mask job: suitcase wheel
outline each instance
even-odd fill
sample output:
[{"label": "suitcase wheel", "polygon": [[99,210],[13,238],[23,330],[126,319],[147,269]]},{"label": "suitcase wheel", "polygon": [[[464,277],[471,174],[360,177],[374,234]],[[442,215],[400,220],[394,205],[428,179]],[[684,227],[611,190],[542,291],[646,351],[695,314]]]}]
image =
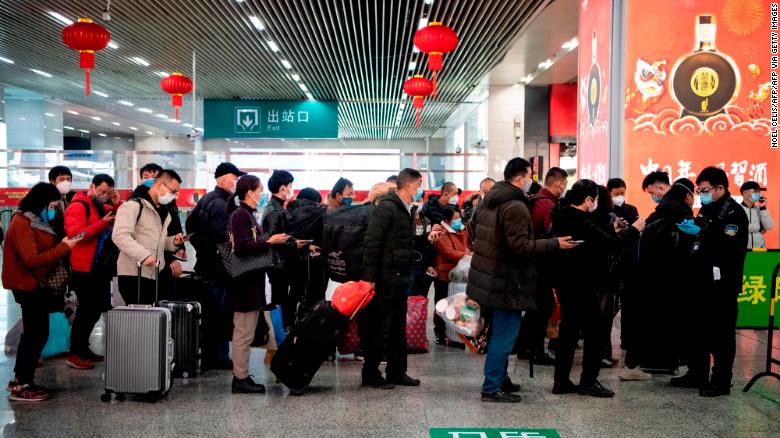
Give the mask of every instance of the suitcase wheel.
[{"label": "suitcase wheel", "polygon": [[116,395],[116,400],[120,402],[124,402],[126,398],[125,394],[119,393],[117,394]]},{"label": "suitcase wheel", "polygon": [[110,402],[112,398],[111,393],[108,393],[108,392],[101,395],[100,398],[102,402],[106,403]]}]

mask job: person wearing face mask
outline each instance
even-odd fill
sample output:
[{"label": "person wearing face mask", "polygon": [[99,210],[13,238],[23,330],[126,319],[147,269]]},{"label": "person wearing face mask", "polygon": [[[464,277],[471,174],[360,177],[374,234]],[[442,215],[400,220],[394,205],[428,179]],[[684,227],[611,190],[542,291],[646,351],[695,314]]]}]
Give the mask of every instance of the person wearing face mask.
[{"label": "person wearing face mask", "polygon": [[[319,253],[308,252],[300,252],[291,262],[293,274],[290,278],[290,293],[296,302],[300,302],[298,316],[302,317],[313,305],[324,299],[327,286],[326,264]],[[296,199],[288,203],[286,213],[291,229],[291,235],[297,240],[311,241],[313,246],[319,248],[323,247],[324,220],[328,207],[322,204],[322,195],[312,187],[308,187],[301,190],[297,195]]]},{"label": "person wearing face mask", "polygon": [[[435,265],[436,277],[434,281],[435,294],[434,302],[447,298],[449,285],[449,274],[463,257],[471,254],[469,237],[464,228],[460,213],[448,206],[444,211],[444,220],[432,228],[442,233],[442,237],[435,241],[433,245],[437,255]],[[444,320],[438,314],[434,314],[434,330],[437,344],[463,349],[463,344],[449,340],[446,335],[446,328]]]},{"label": "person wearing face mask", "polygon": [[442,186],[440,193],[440,195],[429,195],[427,201],[420,210],[420,214],[428,219],[432,225],[438,224],[442,221],[444,208],[450,206],[456,210],[460,211],[458,191],[457,186],[451,182],[445,182]]},{"label": "person wearing face mask", "polygon": [[345,178],[339,178],[339,179],[331,190],[329,199],[328,200],[328,211],[342,206],[351,206],[355,196],[355,192],[351,181]]},{"label": "person wearing face mask", "polygon": [[626,202],[626,184],[624,180],[620,178],[613,178],[608,181],[607,187],[614,206],[612,212],[619,218],[623,219],[630,225],[634,223],[639,217],[638,211],[636,207],[627,203]]},{"label": "person wearing face mask", "polygon": [[[735,329],[738,312],[736,297],[742,292],[743,270],[749,236],[748,228],[749,222],[744,210],[730,194],[728,176],[724,170],[716,167],[707,167],[698,174],[696,184],[702,206],[693,224],[700,229],[692,253],[699,268],[697,273],[698,289],[704,298],[698,301],[699,310],[706,330],[702,332],[689,361],[689,371],[685,378],[672,383],[676,386],[700,387],[699,394],[705,397],[714,397],[730,394],[732,371],[736,350]],[[710,354],[713,358],[712,376],[710,378]]]},{"label": "person wearing face mask", "polygon": [[472,195],[463,202],[463,217],[464,224],[469,224],[475,216],[476,209],[481,201],[490,189],[495,185],[496,181],[491,178],[485,178],[480,183],[479,188],[479,192]]},{"label": "person wearing face mask", "polygon": [[[568,270],[566,274],[557,280],[557,294],[561,309],[561,320],[559,346],[556,355],[554,385],[552,390],[554,394],[576,393],[596,397],[613,397],[614,393],[600,384],[598,379],[604,347],[604,311],[598,296],[608,284],[609,278],[606,261],[610,251],[634,245],[645,225],[643,220],[637,220],[633,225],[619,233],[609,233],[596,219],[593,213],[597,210],[599,188],[595,182],[585,179],[579,181],[569,190],[561,203],[553,213],[553,230],[556,236],[568,236],[582,243],[571,251],[562,254],[557,261]],[[582,373],[579,385],[575,385],[570,379],[574,356],[581,331],[584,337]]]},{"label": "person wearing face mask", "polygon": [[55,216],[50,224],[60,238],[66,235],[64,228],[64,214],[70,202],[72,183],[72,172],[67,166],[56,166],[49,170],[48,177],[49,183],[55,186],[60,194],[60,198],[55,208]]},{"label": "person wearing face mask", "polygon": [[216,187],[201,198],[186,220],[185,225],[188,234],[192,235],[190,242],[195,250],[197,261],[194,268],[196,277],[203,281],[207,293],[202,303],[205,323],[202,342],[203,360],[202,365],[204,369],[232,370],[233,365],[229,355],[229,341],[232,336],[232,317],[224,306],[224,299],[227,275],[216,245],[227,241],[229,216],[227,212],[227,201],[234,192],[238,178],[247,174],[238,169],[234,164],[226,162],[218,165],[215,172]]},{"label": "person wearing face mask", "polygon": [[761,248],[766,248],[765,236],[766,232],[774,228],[774,223],[770,213],[766,207],[766,200],[761,193],[767,190],[761,187],[757,182],[752,181],[748,181],[741,186],[740,191],[743,197],[742,206],[748,218],[748,228],[749,234],[748,245],[748,249]]},{"label": "person wearing face mask", "polygon": [[70,352],[66,362],[69,367],[76,369],[92,369],[95,362],[102,361],[104,357],[93,352],[89,344],[89,338],[102,313],[111,309],[111,299],[110,294],[112,275],[105,273],[99,262],[107,240],[110,238],[115,218],[114,211],[122,205],[115,198],[114,181],[112,177],[106,174],[99,174],[93,178],[89,191],[76,193],[65,214],[65,231],[70,237],[86,232],[80,244],[72,250],[70,255],[71,275],[70,284],[78,299],[78,306],[72,325]]},{"label": "person wearing face mask", "polygon": [[654,171],[645,176],[642,185],[643,191],[649,193],[653,202],[656,204],[660,203],[663,198],[670,188],[671,186],[669,176],[665,171]]},{"label": "person wearing face mask", "polygon": [[[154,183],[145,196],[138,198],[132,198],[118,209],[112,235],[112,239],[120,252],[117,264],[117,271],[120,293],[127,304],[155,304],[155,279],[162,267],[158,261],[163,261],[165,251],[173,252],[184,244],[184,235],[168,236],[167,231],[171,216],[167,206],[177,198],[181,182],[181,178],[174,170],[163,170],[157,177]],[[142,278],[138,278],[138,266],[139,262],[142,266]],[[139,280],[141,291],[140,301],[138,295]]]}]

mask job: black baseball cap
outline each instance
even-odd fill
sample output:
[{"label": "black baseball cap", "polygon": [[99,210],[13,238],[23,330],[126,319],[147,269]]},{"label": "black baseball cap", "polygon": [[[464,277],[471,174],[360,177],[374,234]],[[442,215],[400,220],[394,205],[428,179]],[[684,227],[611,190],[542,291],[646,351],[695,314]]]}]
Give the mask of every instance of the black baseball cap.
[{"label": "black baseball cap", "polygon": [[757,182],[752,181],[748,181],[741,186],[740,191],[741,192],[742,192],[749,190],[764,191],[768,190],[766,188],[762,188]]},{"label": "black baseball cap", "polygon": [[227,162],[223,162],[217,166],[215,174],[215,179],[225,175],[231,174],[240,177],[246,175],[246,173],[239,170],[234,164]]}]

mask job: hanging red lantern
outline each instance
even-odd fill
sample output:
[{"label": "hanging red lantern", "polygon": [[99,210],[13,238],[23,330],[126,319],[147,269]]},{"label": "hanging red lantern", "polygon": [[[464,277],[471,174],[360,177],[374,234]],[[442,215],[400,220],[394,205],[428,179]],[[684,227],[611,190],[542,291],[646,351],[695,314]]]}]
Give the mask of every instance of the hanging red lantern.
[{"label": "hanging red lantern", "polygon": [[413,97],[413,104],[416,111],[416,127],[419,128],[420,124],[421,111],[424,106],[424,98],[430,95],[433,91],[433,83],[429,80],[421,75],[415,75],[414,77],[405,81],[403,88],[405,93]]},{"label": "hanging red lantern", "polygon": [[439,22],[431,22],[428,26],[417,31],[414,36],[414,45],[422,52],[428,54],[428,69],[433,72],[433,97],[436,98],[437,94],[437,73],[442,70],[443,64],[443,55],[456,49],[458,42],[458,37],[454,30],[446,26]]},{"label": "hanging red lantern", "polygon": [[110,41],[110,33],[102,26],[93,22],[91,19],[81,18],[76,22],[63,28],[61,36],[63,43],[73,50],[78,50],[80,54],[80,68],[85,69],[86,85],[86,95],[90,96],[90,69],[94,69],[94,52],[102,50],[107,46]]},{"label": "hanging red lantern", "polygon": [[175,72],[161,80],[161,88],[167,93],[172,94],[172,104],[175,108],[177,122],[179,119],[179,107],[181,107],[183,102],[182,96],[192,91],[193,85],[192,80],[179,72]]}]

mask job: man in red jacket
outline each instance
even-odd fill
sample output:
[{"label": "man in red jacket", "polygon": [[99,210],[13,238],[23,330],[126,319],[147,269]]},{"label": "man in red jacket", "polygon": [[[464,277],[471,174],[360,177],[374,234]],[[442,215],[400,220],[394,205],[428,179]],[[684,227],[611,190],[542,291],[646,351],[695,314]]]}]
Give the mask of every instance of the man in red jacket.
[{"label": "man in red jacket", "polygon": [[[537,259],[537,310],[527,312],[520,329],[518,340],[518,358],[527,359],[533,358],[535,364],[554,366],[554,359],[545,350],[546,329],[548,320],[552,313],[554,306],[554,300],[552,288],[550,281],[550,265],[552,261],[540,255]],[[552,212],[559,202],[567,188],[568,180],[568,175],[566,171],[557,167],[553,167],[547,172],[544,183],[544,187],[531,199],[532,204],[531,211],[532,223],[535,239],[544,239],[552,227]]]},{"label": "man in red jacket", "polygon": [[70,253],[71,271],[71,287],[75,292],[79,303],[75,316],[71,333],[70,355],[67,360],[68,366],[77,369],[90,369],[94,367],[94,362],[103,360],[103,356],[94,353],[89,346],[90,335],[102,312],[110,309],[110,293],[111,277],[101,272],[94,262],[99,258],[104,244],[111,234],[111,228],[115,219],[114,212],[120,203],[111,175],[99,174],[93,178],[89,191],[76,193],[65,213],[65,229],[67,236],[73,237],[85,232],[85,236]]}]

